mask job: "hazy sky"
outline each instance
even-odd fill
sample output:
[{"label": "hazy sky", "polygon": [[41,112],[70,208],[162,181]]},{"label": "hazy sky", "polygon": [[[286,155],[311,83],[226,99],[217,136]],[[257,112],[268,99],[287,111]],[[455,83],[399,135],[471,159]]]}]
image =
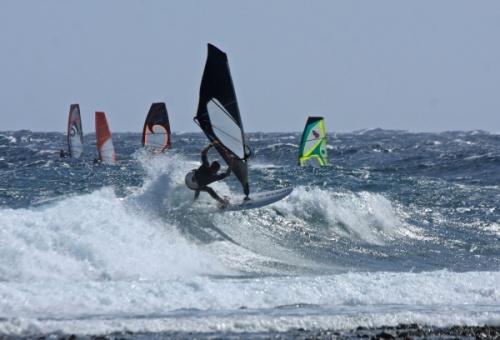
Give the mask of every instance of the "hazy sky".
[{"label": "hazy sky", "polygon": [[94,132],[94,111],[106,111],[111,130],[118,132],[140,132],[150,105],[154,102],[165,101],[173,132],[200,131],[192,119],[196,112],[200,82],[207,54],[207,43],[211,43],[227,53],[234,84],[246,132],[302,131],[308,115],[324,116],[327,132],[343,132],[373,128],[395,129],[415,131],[482,130],[500,133],[500,1],[474,0],[343,1],[327,0],[178,1],[122,0],[5,0],[0,2],[0,131],[27,129],[35,131],[65,131],[70,104],[79,103],[82,111],[84,132]]}]

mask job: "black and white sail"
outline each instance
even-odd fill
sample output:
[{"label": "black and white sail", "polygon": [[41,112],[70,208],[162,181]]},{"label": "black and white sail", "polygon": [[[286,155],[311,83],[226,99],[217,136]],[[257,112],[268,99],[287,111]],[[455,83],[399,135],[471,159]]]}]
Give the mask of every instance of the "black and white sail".
[{"label": "black and white sail", "polygon": [[67,134],[69,154],[73,158],[81,158],[83,154],[84,146],[81,115],[80,112],[79,104],[71,104],[70,108],[67,127]]},{"label": "black and white sail", "polygon": [[200,92],[199,103],[195,119],[210,141],[218,140],[221,146],[216,148],[226,163],[228,163],[227,156],[223,149],[225,149],[234,156],[233,172],[241,184],[245,195],[249,196],[248,169],[247,159],[250,155],[250,150],[245,144],[245,140],[243,126],[240,114],[226,54],[213,45],[208,44],[208,54],[200,88]]},{"label": "black and white sail", "polygon": [[142,136],[142,146],[154,152],[161,152],[171,147],[170,136],[171,134],[168,114],[165,103],[161,102],[152,104],[145,121]]}]

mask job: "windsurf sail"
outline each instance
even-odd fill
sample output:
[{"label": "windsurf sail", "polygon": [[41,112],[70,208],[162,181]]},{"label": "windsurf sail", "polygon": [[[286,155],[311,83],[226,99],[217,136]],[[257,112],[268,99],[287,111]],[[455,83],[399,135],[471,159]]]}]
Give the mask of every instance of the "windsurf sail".
[{"label": "windsurf sail", "polygon": [[79,104],[72,104],[70,107],[68,123],[67,130],[68,146],[69,152],[69,156],[73,158],[79,158],[82,156],[84,147],[83,140],[82,122],[81,119]]},{"label": "windsurf sail", "polygon": [[116,157],[112,137],[106,117],[105,112],[95,112],[95,121],[96,135],[97,145],[99,156],[100,161],[107,164],[116,164]]},{"label": "windsurf sail", "polygon": [[142,146],[154,152],[161,152],[166,149],[171,147],[170,136],[171,135],[168,114],[165,103],[161,102],[152,104],[145,121],[142,136]]},{"label": "windsurf sail", "polygon": [[326,141],[326,136],[324,126],[324,121],[323,117],[308,117],[308,119],[303,132],[300,145],[299,158],[299,165],[303,165],[306,160],[314,158],[323,166],[328,164],[328,159]]},{"label": "windsurf sail", "polygon": [[205,67],[200,87],[199,103],[195,120],[210,141],[218,140],[220,144],[217,148],[219,153],[226,163],[228,163],[228,157],[224,151],[225,148],[234,158],[233,172],[241,184],[245,195],[249,196],[248,169],[248,165],[247,160],[251,153],[249,148],[245,144],[245,140],[243,126],[228,63],[227,55],[216,47],[208,43],[208,53]]}]

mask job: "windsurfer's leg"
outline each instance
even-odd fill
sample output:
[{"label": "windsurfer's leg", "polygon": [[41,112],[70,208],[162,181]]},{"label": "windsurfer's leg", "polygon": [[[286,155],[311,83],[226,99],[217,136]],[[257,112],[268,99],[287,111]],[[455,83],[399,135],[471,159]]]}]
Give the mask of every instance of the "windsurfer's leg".
[{"label": "windsurfer's leg", "polygon": [[213,198],[218,201],[222,203],[224,202],[224,200],[218,196],[216,192],[210,187],[207,186],[205,187],[199,190],[201,190],[207,192]]},{"label": "windsurfer's leg", "polygon": [[195,190],[195,193],[194,200],[197,200],[199,196],[200,192],[200,190]]}]

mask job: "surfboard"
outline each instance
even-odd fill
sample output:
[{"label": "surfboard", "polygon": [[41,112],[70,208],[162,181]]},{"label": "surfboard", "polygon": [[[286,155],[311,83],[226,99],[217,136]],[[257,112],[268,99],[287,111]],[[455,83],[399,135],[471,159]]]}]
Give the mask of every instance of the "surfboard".
[{"label": "surfboard", "polygon": [[83,137],[82,124],[80,111],[79,104],[71,104],[70,108],[67,127],[67,135],[68,143],[69,157],[76,158],[82,158],[84,146]]},{"label": "surfboard", "polygon": [[[229,67],[227,55],[222,51],[213,45],[208,44],[208,53],[200,87],[198,108],[194,120],[200,127],[210,142],[219,141],[216,149],[225,162],[229,164],[228,154],[234,158],[232,172],[236,177],[241,185],[246,200],[235,204],[230,204],[225,211],[255,208],[270,204],[287,196],[289,192],[283,196],[278,194],[263,196],[258,193],[250,195],[250,189],[248,171],[248,159],[251,155],[251,149],[246,145],[243,124]],[[284,193],[292,188],[277,190]]]},{"label": "surfboard", "polygon": [[109,164],[116,165],[116,156],[113,142],[112,137],[107,120],[105,113],[95,111],[95,123],[97,146],[100,161],[105,164]]},{"label": "surfboard", "polygon": [[285,189],[280,189],[269,191],[252,193],[251,199],[244,199],[237,200],[233,198],[229,200],[229,203],[223,207],[219,207],[219,210],[224,211],[231,211],[244,210],[262,207],[276,202],[284,198],[290,194],[293,190],[293,188],[283,188]]},{"label": "surfboard", "polygon": [[170,135],[171,134],[168,114],[165,103],[161,102],[152,104],[149,111],[144,124],[141,143],[143,147],[153,152],[161,152],[171,147]]},{"label": "surfboard", "polygon": [[299,166],[303,166],[308,159],[316,159],[321,166],[324,166],[328,164],[328,156],[326,144],[326,136],[323,117],[308,117],[301,139],[299,153]]},{"label": "surfboard", "polygon": [[[244,197],[238,198],[229,198],[229,202],[225,205],[222,205],[214,200],[210,202],[203,202],[210,207],[211,212],[224,212],[244,210],[253,209],[263,207],[269,205],[278,201],[288,196],[293,190],[293,188],[286,188],[282,189],[278,189],[269,191],[252,193],[251,199],[245,199]],[[196,205],[201,203],[195,203]]]}]

